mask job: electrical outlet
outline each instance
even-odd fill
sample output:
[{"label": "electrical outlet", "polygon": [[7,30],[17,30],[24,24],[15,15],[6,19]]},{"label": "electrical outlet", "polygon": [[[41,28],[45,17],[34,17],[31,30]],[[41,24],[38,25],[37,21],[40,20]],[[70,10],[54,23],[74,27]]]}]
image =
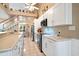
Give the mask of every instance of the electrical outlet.
[{"label": "electrical outlet", "polygon": [[76,30],[76,27],[74,26],[70,26],[69,25],[68,30]]}]

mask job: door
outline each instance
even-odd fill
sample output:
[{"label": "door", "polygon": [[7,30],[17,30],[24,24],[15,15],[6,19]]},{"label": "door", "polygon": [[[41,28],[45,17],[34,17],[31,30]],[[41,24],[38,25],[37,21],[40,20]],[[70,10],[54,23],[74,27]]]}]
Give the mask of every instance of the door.
[{"label": "door", "polygon": [[56,49],[55,55],[58,56],[71,56],[71,40],[69,40],[65,39],[68,41],[60,41],[55,43],[56,45],[55,51]]},{"label": "door", "polygon": [[65,22],[65,15],[64,17],[65,13],[64,8],[64,3],[60,3],[62,4],[58,4],[54,9],[54,25],[58,25],[66,23]]},{"label": "door", "polygon": [[47,54],[47,38],[43,36],[42,37],[42,51],[43,51],[46,56]]},{"label": "door", "polygon": [[52,12],[54,11],[50,11],[47,15],[47,19],[48,21],[47,22],[48,26],[53,26],[54,25],[53,20],[53,13]]},{"label": "door", "polygon": [[54,17],[53,15],[54,22],[55,27],[57,25],[71,25],[72,23],[72,4],[64,3],[60,3],[56,5],[53,10],[54,11],[53,13]]},{"label": "door", "polygon": [[77,39],[73,39],[72,42],[72,48],[71,46],[72,52],[71,50],[72,56],[79,56],[79,40]]},{"label": "door", "polygon": [[55,48],[54,41],[53,41],[49,39],[48,38],[47,45],[47,55],[50,56],[55,56]]}]

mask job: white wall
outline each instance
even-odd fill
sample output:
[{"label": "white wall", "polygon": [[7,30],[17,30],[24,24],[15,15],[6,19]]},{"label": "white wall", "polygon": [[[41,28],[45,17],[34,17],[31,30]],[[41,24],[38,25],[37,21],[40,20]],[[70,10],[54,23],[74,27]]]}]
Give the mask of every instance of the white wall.
[{"label": "white wall", "polygon": [[2,9],[0,9],[0,18],[4,19],[8,19],[9,17],[9,15]]},{"label": "white wall", "polygon": [[37,19],[35,19],[34,22],[35,29],[35,33],[37,33],[37,29],[41,27],[40,25],[40,21]]}]

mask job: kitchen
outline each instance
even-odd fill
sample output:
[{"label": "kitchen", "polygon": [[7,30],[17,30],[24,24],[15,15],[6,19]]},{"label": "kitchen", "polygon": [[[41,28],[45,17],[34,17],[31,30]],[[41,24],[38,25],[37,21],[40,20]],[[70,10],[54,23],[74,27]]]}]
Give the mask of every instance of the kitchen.
[{"label": "kitchen", "polygon": [[[46,26],[44,25],[43,29],[44,27],[47,28],[43,31],[47,31],[45,33],[45,34],[43,33],[42,38],[42,49],[46,56],[47,55],[51,56],[49,55],[53,56],[51,55],[56,56],[72,56],[70,55],[75,56],[73,55],[78,56],[78,52],[79,54],[78,50],[75,49],[78,49],[78,43],[77,45],[78,39],[79,35],[78,37],[78,31],[79,29],[78,28],[79,24],[77,22],[79,21],[78,18],[78,4],[72,4],[72,7],[71,4],[59,4],[57,5],[58,7],[57,11],[55,6],[55,10],[54,11],[54,7],[48,10],[46,13],[39,18],[40,20],[40,21],[37,21],[35,25],[36,27],[37,25],[36,29],[41,27],[40,26],[40,25],[41,20],[49,19],[48,20],[47,24],[49,25]],[[56,11],[59,13],[55,14],[55,12]],[[51,31],[52,28],[53,31]],[[48,34],[46,35],[45,36],[46,33]],[[49,11],[50,10],[50,13]],[[54,23],[51,23],[52,22]]]},{"label": "kitchen", "polygon": [[[25,44],[29,46],[25,49],[29,49],[27,48],[31,45],[28,45],[28,41],[27,43],[24,43],[26,39],[29,35],[29,38],[32,38],[29,40],[33,42],[32,43],[36,44],[37,47],[40,51],[40,53],[43,53],[43,56],[72,56],[79,56],[79,52],[78,50],[79,44],[78,46],[79,39],[78,41],[79,37],[79,25],[78,21],[79,15],[78,16],[79,12],[79,4],[77,3],[38,3],[35,5],[33,6],[37,7],[33,13],[29,8],[30,12],[29,13],[26,9],[26,11],[21,10],[17,10],[20,8],[21,9],[23,6],[25,9],[25,6],[30,5],[28,3],[26,4],[9,4],[11,5],[6,8],[10,7],[8,8],[10,9],[8,13],[8,14],[12,16],[11,19],[13,20],[10,20],[10,18],[5,21],[0,21],[5,23],[0,24],[1,34],[0,34],[2,39],[0,41],[0,55],[9,56],[23,56],[23,53],[25,48]],[[26,29],[26,25],[28,28],[30,29]],[[7,4],[1,4],[4,5],[9,5]],[[20,6],[18,7],[16,8],[16,6]],[[33,28],[31,27],[33,24]],[[13,9],[11,8],[15,8],[16,9]],[[32,49],[32,47],[29,48]],[[9,40],[8,38],[9,36]],[[33,51],[35,51],[34,49]],[[36,16],[37,15],[39,16]],[[10,22],[12,23],[9,23]]]}]

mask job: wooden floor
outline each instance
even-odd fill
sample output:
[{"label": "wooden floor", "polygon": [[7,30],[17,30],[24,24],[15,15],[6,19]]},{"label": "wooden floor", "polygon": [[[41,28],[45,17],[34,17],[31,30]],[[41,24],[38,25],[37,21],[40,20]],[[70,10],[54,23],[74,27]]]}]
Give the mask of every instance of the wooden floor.
[{"label": "wooden floor", "polygon": [[38,48],[36,43],[32,41],[32,38],[30,37],[26,37],[24,43],[24,56],[44,56],[44,54],[40,52],[40,50]]}]

